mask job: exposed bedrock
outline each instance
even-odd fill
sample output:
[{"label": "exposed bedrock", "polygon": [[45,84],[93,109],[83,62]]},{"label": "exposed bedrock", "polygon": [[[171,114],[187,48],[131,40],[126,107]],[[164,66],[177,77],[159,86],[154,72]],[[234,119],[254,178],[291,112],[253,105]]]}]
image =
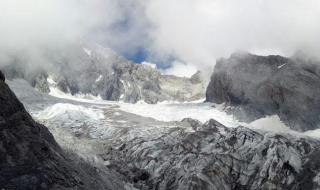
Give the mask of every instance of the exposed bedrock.
[{"label": "exposed bedrock", "polygon": [[279,56],[260,56],[244,53],[232,54],[229,59],[222,59],[218,60],[216,65],[206,92],[206,100],[210,102],[223,103],[233,106],[232,111],[239,119],[249,121],[268,115],[278,114],[281,120],[294,130],[303,131],[319,128],[320,120],[320,68],[318,63],[308,60],[293,58],[287,58]]}]

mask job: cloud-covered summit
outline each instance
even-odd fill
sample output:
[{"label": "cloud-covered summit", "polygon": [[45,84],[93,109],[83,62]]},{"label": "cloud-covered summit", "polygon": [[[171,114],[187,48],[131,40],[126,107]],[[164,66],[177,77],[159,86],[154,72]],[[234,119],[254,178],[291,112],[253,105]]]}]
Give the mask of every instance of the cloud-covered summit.
[{"label": "cloud-covered summit", "polygon": [[39,48],[57,46],[65,43],[77,41],[81,39],[89,39],[110,47],[123,54],[133,54],[140,48],[146,49],[148,54],[147,61],[162,63],[169,56],[200,69],[214,66],[216,58],[230,55],[233,51],[241,50],[261,54],[281,54],[290,56],[297,50],[304,50],[314,54],[319,48],[320,40],[319,36],[320,28],[320,2],[316,0],[246,0],[242,1],[232,0],[174,0],[119,0],[115,1],[109,0],[93,0],[89,1],[63,0],[31,0],[27,1],[13,0],[1,0],[0,5],[0,47],[2,61],[11,51],[27,51],[30,57],[40,59]]}]

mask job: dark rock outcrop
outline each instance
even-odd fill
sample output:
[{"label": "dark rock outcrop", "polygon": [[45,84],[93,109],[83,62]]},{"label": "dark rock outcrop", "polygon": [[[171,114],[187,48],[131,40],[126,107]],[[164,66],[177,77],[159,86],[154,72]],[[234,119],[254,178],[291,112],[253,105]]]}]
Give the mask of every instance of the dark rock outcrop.
[{"label": "dark rock outcrop", "polygon": [[279,56],[260,56],[242,53],[234,54],[228,59],[222,59],[218,60],[216,65],[206,92],[206,100],[210,102],[223,103],[233,106],[232,112],[240,119],[250,121],[267,115],[278,114],[281,119],[292,129],[302,131],[319,128],[320,124],[320,119],[319,115],[320,111],[320,68],[318,64],[300,59],[287,58]]},{"label": "dark rock outcrop", "polygon": [[1,70],[0,72],[0,80],[4,82],[5,82],[5,77],[3,73],[2,72]]},{"label": "dark rock outcrop", "polygon": [[98,172],[98,170],[71,153],[67,153],[59,147],[51,134],[46,127],[34,121],[30,115],[26,111],[24,107],[18,100],[14,94],[9,88],[2,78],[0,81],[0,189],[17,189],[21,190],[32,189],[117,189],[122,187],[120,182],[111,182],[110,178],[111,174],[108,174],[104,171]]}]

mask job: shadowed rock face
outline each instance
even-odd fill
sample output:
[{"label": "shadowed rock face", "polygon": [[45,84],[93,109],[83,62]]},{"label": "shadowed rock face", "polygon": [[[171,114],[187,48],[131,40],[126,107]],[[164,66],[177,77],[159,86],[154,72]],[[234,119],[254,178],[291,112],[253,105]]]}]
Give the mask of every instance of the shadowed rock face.
[{"label": "shadowed rock face", "polygon": [[3,73],[2,72],[1,70],[0,72],[0,80],[4,82],[5,82],[5,77]]},{"label": "shadowed rock face", "polygon": [[256,132],[243,127],[233,128],[227,128],[214,120],[211,120],[203,125],[198,122],[191,119],[187,119],[182,122],[191,126],[196,131],[188,132],[181,128],[173,128],[159,138],[149,139],[137,138],[120,145],[118,149],[114,149],[104,156],[106,160],[111,160],[109,167],[128,173],[125,167],[125,163],[130,163],[131,168],[138,168],[133,171],[140,171],[141,177],[136,179],[136,183],[141,185],[139,188],[144,189],[177,190],[192,189],[215,190],[232,189],[236,190],[241,189],[316,189],[320,188],[318,179],[320,168],[320,160],[315,158],[319,155],[319,141],[315,141],[310,139],[299,138],[288,135],[281,135]]},{"label": "shadowed rock face", "polygon": [[320,112],[320,68],[317,64],[307,61],[295,59],[291,59],[279,56],[259,56],[248,54],[234,54],[228,59],[222,59],[218,60],[206,92],[206,100],[210,102],[221,103],[226,103],[234,107],[232,111],[242,120],[251,121],[266,115],[277,114],[290,128],[301,131],[309,130],[319,128],[320,120],[319,114]]},{"label": "shadowed rock face", "polygon": [[121,188],[120,183],[116,182],[111,183],[108,178],[109,177],[106,173],[103,180],[100,174],[91,166],[70,153],[67,155],[58,145],[51,134],[46,127],[35,122],[27,112],[24,107],[19,101],[4,81],[3,75],[0,74],[1,78],[0,83],[0,169],[0,189],[19,189],[23,190],[30,189],[97,189],[106,189]]}]

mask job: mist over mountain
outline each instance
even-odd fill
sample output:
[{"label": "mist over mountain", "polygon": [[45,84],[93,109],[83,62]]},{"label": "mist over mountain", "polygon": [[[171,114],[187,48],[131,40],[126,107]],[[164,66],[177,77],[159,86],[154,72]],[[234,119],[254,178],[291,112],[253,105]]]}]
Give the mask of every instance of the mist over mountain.
[{"label": "mist over mountain", "polygon": [[46,67],[41,66],[29,68],[25,68],[25,63],[29,61],[28,58],[24,59],[24,56],[18,54],[12,59],[10,63],[0,68],[2,69],[7,78],[11,79],[22,78],[28,81],[34,87],[42,92],[52,94],[57,90],[72,95],[91,95],[105,100],[122,101],[135,103],[141,100],[150,103],[155,103],[165,101],[192,101],[200,99],[204,97],[205,85],[200,72],[193,71],[193,75],[189,78],[163,74],[158,70],[147,64],[137,64],[130,61],[117,54],[112,50],[91,42],[83,42],[56,49],[47,49],[45,52]]},{"label": "mist over mountain", "polygon": [[[205,72],[210,76],[215,60],[221,57],[228,57],[231,53],[240,50],[263,55],[272,54],[280,54],[286,56],[291,56],[297,51],[303,51],[316,57],[319,41],[318,35],[320,27],[317,21],[319,14],[319,2],[315,0],[302,1],[296,0],[292,1],[286,0],[279,2],[274,0],[270,1],[263,0],[259,1],[248,0],[241,2],[234,0],[228,2],[204,0],[198,2],[178,0],[174,2],[157,0],[149,1],[142,0],[116,1],[106,0],[80,1],[71,0],[67,2],[60,0],[39,1],[35,0],[24,2],[17,0],[3,0],[0,5],[1,18],[0,23],[1,34],[0,38],[1,60],[10,59],[12,53],[22,53],[30,59],[31,65],[47,65],[42,50],[48,48],[55,48],[78,42],[84,39],[92,41],[115,50],[118,54],[133,57],[142,49],[146,52],[146,61],[162,64],[175,64],[175,60],[194,67]],[[1,61],[2,65],[7,61]]]}]

